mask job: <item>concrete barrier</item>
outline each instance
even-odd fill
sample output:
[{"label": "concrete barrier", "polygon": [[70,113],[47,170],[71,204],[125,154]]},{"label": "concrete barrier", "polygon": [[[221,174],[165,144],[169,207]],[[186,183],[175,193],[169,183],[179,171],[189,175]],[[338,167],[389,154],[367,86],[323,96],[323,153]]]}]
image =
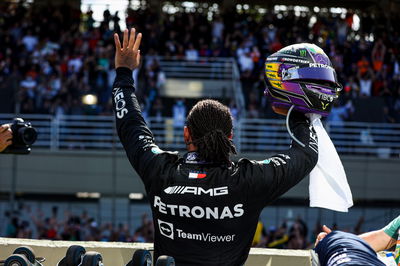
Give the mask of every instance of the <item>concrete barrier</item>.
[{"label": "concrete barrier", "polygon": [[293,250],[258,248],[252,248],[249,256],[246,262],[245,266],[311,266],[311,254],[310,250]]},{"label": "concrete barrier", "polygon": [[[114,266],[125,265],[131,259],[133,254],[136,249],[144,249],[153,250],[153,244],[136,243],[102,242],[60,241],[40,240],[4,238],[0,238],[0,259],[6,259],[18,246],[28,246],[33,248],[37,257],[45,257],[46,261],[42,264],[45,266],[55,266],[65,255],[67,248],[72,245],[81,245],[88,251],[96,251],[102,254],[103,260],[105,266]],[[274,249],[252,248],[250,252],[250,256],[246,262],[245,266],[287,266],[291,265],[302,266],[311,266],[311,255],[309,250],[286,250]]]}]

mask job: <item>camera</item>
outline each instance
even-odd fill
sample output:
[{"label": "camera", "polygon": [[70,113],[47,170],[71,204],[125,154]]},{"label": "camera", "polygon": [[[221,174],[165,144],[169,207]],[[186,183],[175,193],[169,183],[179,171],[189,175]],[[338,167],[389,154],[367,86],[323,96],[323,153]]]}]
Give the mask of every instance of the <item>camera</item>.
[{"label": "camera", "polygon": [[29,154],[31,150],[31,145],[36,141],[37,137],[37,133],[36,129],[32,127],[30,123],[25,122],[22,118],[14,118],[12,125],[11,123],[12,136],[13,134],[12,141],[12,145],[8,146],[2,153],[11,154]]}]

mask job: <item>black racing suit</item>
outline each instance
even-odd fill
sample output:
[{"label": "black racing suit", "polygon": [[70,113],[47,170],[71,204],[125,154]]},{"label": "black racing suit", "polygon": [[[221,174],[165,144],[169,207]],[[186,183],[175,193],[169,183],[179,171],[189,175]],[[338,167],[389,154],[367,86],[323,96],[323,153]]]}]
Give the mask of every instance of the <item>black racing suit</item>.
[{"label": "black racing suit", "polygon": [[155,258],[161,255],[169,255],[175,258],[177,265],[242,265],[246,262],[260,213],[263,208],[301,181],[313,168],[317,161],[317,140],[313,130],[303,115],[294,115],[290,125],[296,137],[306,144],[305,149],[293,142],[290,149],[263,161],[241,159],[236,163],[218,163],[201,161],[195,152],[188,153],[181,159],[176,152],[163,151],[156,146],[153,136],[142,117],[137,99],[135,95],[131,71],[126,68],[118,68],[113,90],[113,100],[118,134],[131,164],[143,181],[151,205],[155,230],[154,252]]}]

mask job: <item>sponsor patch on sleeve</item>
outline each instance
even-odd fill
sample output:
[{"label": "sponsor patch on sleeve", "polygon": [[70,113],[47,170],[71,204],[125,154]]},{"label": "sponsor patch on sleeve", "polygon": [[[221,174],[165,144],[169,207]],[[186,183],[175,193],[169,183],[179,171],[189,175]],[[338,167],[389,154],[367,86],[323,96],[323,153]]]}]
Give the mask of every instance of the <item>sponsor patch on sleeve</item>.
[{"label": "sponsor patch on sleeve", "polygon": [[265,159],[265,160],[259,162],[262,164],[269,164],[271,161],[269,159]]},{"label": "sponsor patch on sleeve", "polygon": [[257,161],[261,164],[270,164],[271,162],[275,165],[273,166],[278,166],[285,165],[287,163],[286,160],[290,160],[290,156],[289,156],[285,154],[278,154],[278,156],[274,156],[268,159],[266,159],[262,161]]},{"label": "sponsor patch on sleeve", "polygon": [[154,154],[159,154],[163,152],[163,150],[162,150],[157,146],[155,146],[151,148],[151,152]]}]

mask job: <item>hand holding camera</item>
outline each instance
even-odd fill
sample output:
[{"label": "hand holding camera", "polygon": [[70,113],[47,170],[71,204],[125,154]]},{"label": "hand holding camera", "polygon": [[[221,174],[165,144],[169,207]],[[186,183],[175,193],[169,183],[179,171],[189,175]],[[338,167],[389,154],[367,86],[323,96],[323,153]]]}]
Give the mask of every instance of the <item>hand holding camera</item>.
[{"label": "hand holding camera", "polygon": [[32,127],[30,123],[26,123],[23,119],[19,118],[15,118],[12,124],[5,124],[0,127],[0,153],[11,154],[29,154],[31,150],[30,146],[36,141],[37,137],[37,133],[36,129]]},{"label": "hand holding camera", "polygon": [[0,126],[0,152],[3,152],[8,146],[12,144],[12,132],[9,124],[5,124]]}]

